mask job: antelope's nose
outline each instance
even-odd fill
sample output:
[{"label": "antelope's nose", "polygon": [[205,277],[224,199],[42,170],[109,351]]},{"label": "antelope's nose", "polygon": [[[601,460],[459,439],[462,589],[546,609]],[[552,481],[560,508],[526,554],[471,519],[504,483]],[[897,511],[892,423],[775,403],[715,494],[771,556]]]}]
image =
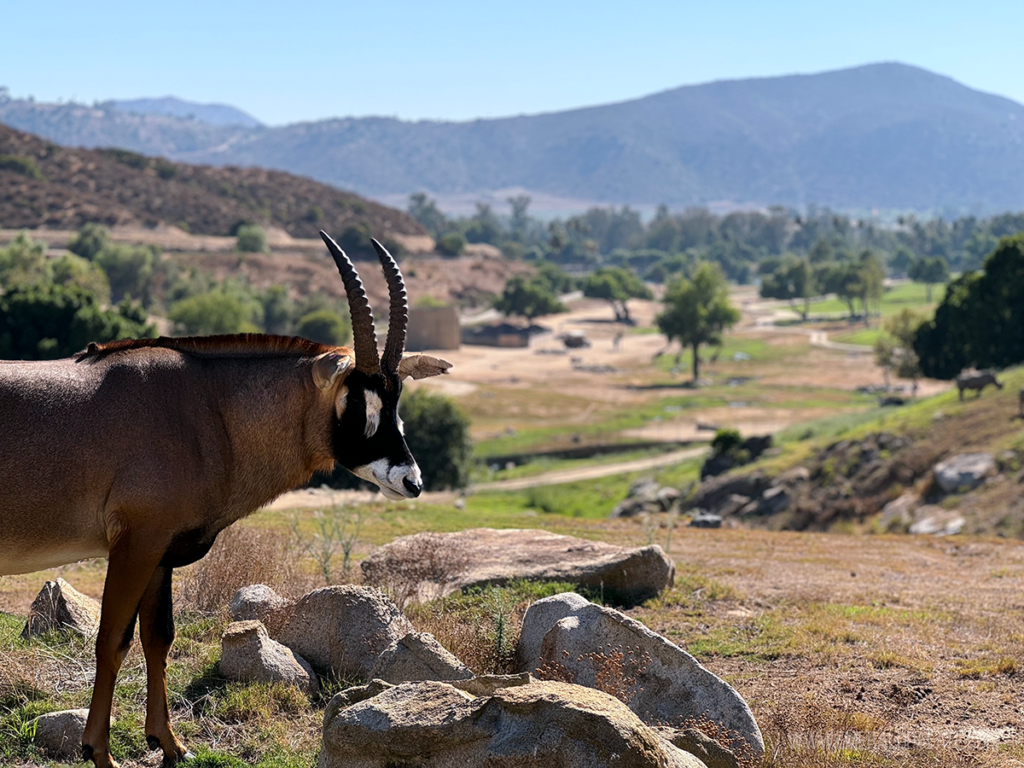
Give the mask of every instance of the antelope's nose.
[{"label": "antelope's nose", "polygon": [[405,488],[409,493],[412,498],[418,497],[422,490],[422,485],[412,480],[408,477],[403,479],[403,484]]}]

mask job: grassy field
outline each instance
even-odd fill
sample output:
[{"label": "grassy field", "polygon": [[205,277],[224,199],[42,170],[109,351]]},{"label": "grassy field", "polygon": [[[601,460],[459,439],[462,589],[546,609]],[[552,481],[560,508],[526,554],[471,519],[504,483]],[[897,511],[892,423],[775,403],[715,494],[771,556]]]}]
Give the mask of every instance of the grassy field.
[{"label": "grassy field", "polygon": [[[928,300],[927,288],[924,284],[908,282],[891,287],[885,291],[880,303],[880,310],[883,316],[888,316],[899,312],[904,309],[909,309],[916,312],[929,313],[933,311],[935,306],[941,302],[944,296],[945,288],[942,284],[933,287],[931,301]],[[821,301],[812,303],[809,308],[810,314],[841,313],[849,312],[849,308],[845,301],[837,298],[831,298]]]}]

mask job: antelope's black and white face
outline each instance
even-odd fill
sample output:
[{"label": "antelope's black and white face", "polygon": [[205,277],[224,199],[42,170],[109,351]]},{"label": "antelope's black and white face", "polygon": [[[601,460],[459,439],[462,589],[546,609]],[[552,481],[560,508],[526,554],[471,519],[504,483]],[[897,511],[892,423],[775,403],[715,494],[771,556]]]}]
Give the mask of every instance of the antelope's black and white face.
[{"label": "antelope's black and white face", "polygon": [[415,498],[421,493],[423,485],[420,471],[406,444],[398,409],[403,380],[409,377],[420,379],[447,373],[452,365],[446,361],[426,355],[403,356],[408,318],[408,301],[401,272],[393,258],[381,244],[372,240],[387,281],[390,303],[389,326],[383,357],[379,354],[372,316],[363,286],[351,261],[329,235],[321,231],[321,235],[338,268],[344,283],[352,320],[354,355],[354,369],[350,371],[351,353],[346,350],[323,354],[314,365],[313,373],[317,386],[333,393],[332,449],[336,461],[362,479],[375,483],[389,499]]},{"label": "antelope's black and white face", "polygon": [[335,459],[355,475],[377,485],[386,497],[393,499],[414,498],[420,495],[423,485],[420,471],[405,441],[402,423],[398,413],[398,405],[402,387],[398,376],[392,375],[388,382],[383,374],[367,375],[359,371],[352,371],[341,386],[336,397],[332,439]]}]

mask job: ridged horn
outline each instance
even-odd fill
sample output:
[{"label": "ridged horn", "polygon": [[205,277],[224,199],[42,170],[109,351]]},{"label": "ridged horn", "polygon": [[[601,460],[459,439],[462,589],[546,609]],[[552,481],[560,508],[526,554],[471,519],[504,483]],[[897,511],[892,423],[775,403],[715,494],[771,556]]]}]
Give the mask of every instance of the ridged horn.
[{"label": "ridged horn", "polygon": [[386,279],[390,296],[389,327],[381,365],[385,371],[396,373],[405,348],[408,323],[408,300],[403,278],[397,263],[387,250],[376,239],[370,239],[380,260]]},{"label": "ridged horn", "polygon": [[380,371],[380,361],[372,315],[363,285],[352,262],[332,238],[321,230],[320,235],[334,260],[344,283],[350,310],[355,356],[355,369],[369,375],[374,375]]}]

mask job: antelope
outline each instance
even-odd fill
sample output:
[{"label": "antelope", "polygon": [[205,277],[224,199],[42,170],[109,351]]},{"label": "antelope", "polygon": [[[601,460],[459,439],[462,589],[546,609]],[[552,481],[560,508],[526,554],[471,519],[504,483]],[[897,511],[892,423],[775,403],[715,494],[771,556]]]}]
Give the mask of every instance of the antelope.
[{"label": "antelope", "polygon": [[147,668],[146,744],[162,751],[165,765],[190,756],[171,728],[166,689],[166,662],[174,634],[171,587],[173,570],[204,557],[222,529],[337,463],[374,484],[390,499],[415,498],[423,490],[420,471],[406,444],[397,409],[403,381],[447,373],[452,364],[423,354],[403,357],[409,306],[400,269],[384,247],[373,241],[390,289],[390,322],[383,355],[379,356],[370,305],[353,263],[328,235],[320,233],[341,274],[349,301],[354,349],[323,345],[299,338],[261,335],[142,339],[92,345],[69,360],[0,363],[0,575],[31,572],[92,557],[109,557],[96,650],[96,674],[89,714],[82,738],[82,755],[100,768],[117,767],[109,751],[109,723],[116,676],[132,640],[137,617]]},{"label": "antelope", "polygon": [[991,384],[1001,390],[1005,384],[998,381],[996,377],[995,372],[990,369],[984,370],[966,370],[957,375],[955,380],[959,391],[959,399],[963,402],[965,389],[973,389],[976,393],[976,397],[979,397],[985,387]]}]

